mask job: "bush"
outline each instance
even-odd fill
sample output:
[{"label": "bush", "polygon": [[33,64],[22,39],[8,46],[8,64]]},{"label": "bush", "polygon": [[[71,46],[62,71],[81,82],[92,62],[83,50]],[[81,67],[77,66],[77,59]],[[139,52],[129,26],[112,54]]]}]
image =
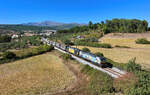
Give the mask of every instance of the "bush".
[{"label": "bush", "polygon": [[87,87],[91,94],[94,95],[98,95],[107,93],[111,93],[115,91],[113,85],[113,79],[108,75],[102,72],[92,68],[93,67],[87,66],[89,65],[84,65],[82,69],[81,68],[81,72],[89,75],[90,76],[90,80],[88,84],[88,87]]},{"label": "bush", "polygon": [[62,54],[61,56],[64,60],[68,61],[66,60],[72,59],[71,55],[67,54]]},{"label": "bush", "polygon": [[83,48],[82,51],[85,52],[92,52],[87,48]]},{"label": "bush", "polygon": [[92,38],[88,38],[83,41],[90,42],[98,42],[98,38],[94,37],[90,37]]},{"label": "bush", "polygon": [[136,58],[129,60],[128,64],[126,65],[126,69],[128,72],[132,72],[141,71],[142,70],[140,65],[138,64],[136,64],[135,60],[136,62]]},{"label": "bush", "polygon": [[3,35],[0,35],[0,43],[10,42],[11,40],[11,36],[5,35],[1,36]]},{"label": "bush", "polygon": [[114,47],[123,48],[129,48],[131,47],[125,46],[114,45],[116,46]]},{"label": "bush", "polygon": [[66,39],[64,39],[63,42],[65,45],[73,45],[73,44],[70,40]]},{"label": "bush", "polygon": [[[126,93],[128,92],[138,83],[138,79],[132,74],[129,74],[131,75],[127,74],[130,75],[125,77],[114,81],[114,85],[116,92],[120,92],[124,94],[122,95],[130,95]],[[134,95],[138,95],[136,94],[131,94]]]},{"label": "bush", "polygon": [[16,54],[15,54],[12,52],[6,51],[8,52],[4,52],[3,54],[3,58],[6,59],[15,59],[16,58]]},{"label": "bush", "polygon": [[104,57],[103,53],[98,52],[94,54],[98,56],[100,57]]},{"label": "bush", "polygon": [[92,74],[90,83],[89,84],[89,89],[90,89],[92,94],[94,95],[98,95],[108,93],[113,93],[115,90],[113,86],[113,79],[108,75],[99,71],[97,71],[93,74]]},{"label": "bush", "polygon": [[140,65],[138,64],[136,64],[135,59],[135,58],[131,60],[130,60],[128,64],[127,65],[127,69],[129,72],[133,72],[138,79],[138,81],[132,88],[125,92],[125,95],[150,95],[150,72],[148,71],[142,70]]},{"label": "bush", "polygon": [[138,44],[150,44],[150,40],[149,42],[146,38],[140,38],[142,39],[137,39],[136,42]]}]

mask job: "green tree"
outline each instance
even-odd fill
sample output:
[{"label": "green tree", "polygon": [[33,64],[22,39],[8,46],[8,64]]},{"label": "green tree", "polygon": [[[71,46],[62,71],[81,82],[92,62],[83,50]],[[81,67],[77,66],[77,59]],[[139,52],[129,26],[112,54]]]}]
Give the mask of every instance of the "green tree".
[{"label": "green tree", "polygon": [[100,57],[104,57],[103,53],[98,52],[94,54],[98,56]]},{"label": "green tree", "polygon": [[93,29],[93,25],[92,21],[89,21],[89,25],[88,23],[89,29]]},{"label": "green tree", "polygon": [[0,35],[0,43],[9,42],[11,41],[11,37],[7,35],[2,35],[4,36]]},{"label": "green tree", "polygon": [[92,52],[87,48],[83,48],[82,51],[87,52]]},{"label": "green tree", "polygon": [[70,40],[66,39],[65,39],[62,41],[66,44],[64,45],[72,45],[73,44]]}]

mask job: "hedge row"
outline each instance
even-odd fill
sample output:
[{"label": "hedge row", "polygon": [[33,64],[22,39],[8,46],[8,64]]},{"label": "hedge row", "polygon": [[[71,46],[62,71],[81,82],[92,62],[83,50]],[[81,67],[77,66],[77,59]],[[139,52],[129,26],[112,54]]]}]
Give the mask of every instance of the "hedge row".
[{"label": "hedge row", "polygon": [[100,43],[102,44],[95,42],[89,42],[79,41],[75,41],[75,45],[89,46],[92,47],[107,48],[111,48],[113,47],[109,44],[105,43]]}]

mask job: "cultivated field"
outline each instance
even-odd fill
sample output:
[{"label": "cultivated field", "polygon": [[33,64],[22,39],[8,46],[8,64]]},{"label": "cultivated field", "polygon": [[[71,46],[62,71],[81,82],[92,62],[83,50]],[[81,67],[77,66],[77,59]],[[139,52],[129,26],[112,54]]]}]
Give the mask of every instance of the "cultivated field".
[{"label": "cultivated field", "polygon": [[30,95],[50,93],[61,90],[67,89],[67,87],[71,85],[74,81],[76,77],[74,75],[63,63],[63,61],[57,56],[55,51],[52,51],[54,52],[44,54],[42,55],[36,56],[29,58],[6,64],[0,65],[0,95]]}]

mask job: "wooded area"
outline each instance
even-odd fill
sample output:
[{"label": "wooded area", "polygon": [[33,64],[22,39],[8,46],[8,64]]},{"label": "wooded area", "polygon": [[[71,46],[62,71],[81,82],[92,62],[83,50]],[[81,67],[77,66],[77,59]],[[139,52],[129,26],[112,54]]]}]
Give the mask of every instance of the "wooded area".
[{"label": "wooded area", "polygon": [[148,29],[148,22],[145,20],[141,21],[143,20],[131,19],[114,19],[110,20],[102,21],[100,23],[96,23],[94,24],[90,21],[88,25],[86,26],[80,26],[72,28],[68,30],[59,30],[58,33],[74,33],[83,32],[91,30],[98,30],[105,33],[105,34],[110,33],[115,33],[113,32],[118,33],[140,33],[148,31],[149,27]]}]

